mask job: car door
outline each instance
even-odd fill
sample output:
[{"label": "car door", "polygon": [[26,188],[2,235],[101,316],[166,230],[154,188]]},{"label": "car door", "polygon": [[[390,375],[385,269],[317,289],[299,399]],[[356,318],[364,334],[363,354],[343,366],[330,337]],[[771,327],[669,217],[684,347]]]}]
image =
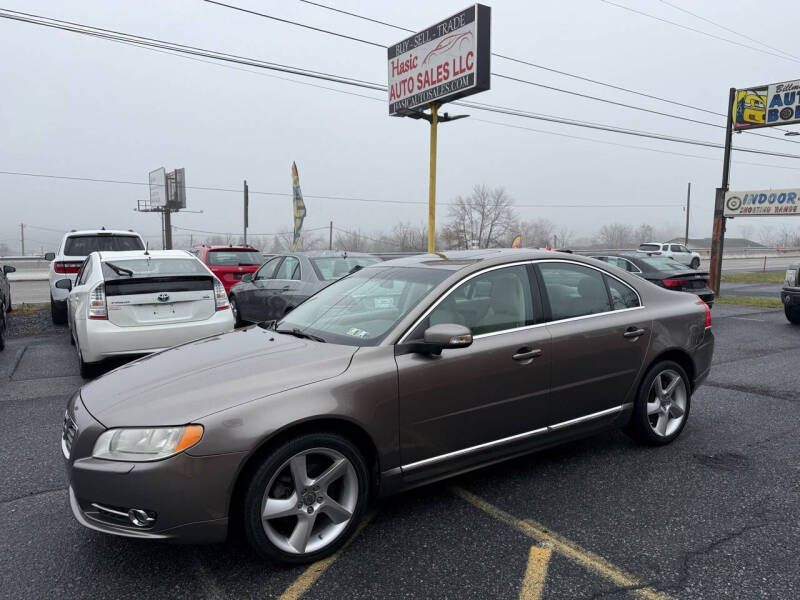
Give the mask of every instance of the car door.
[{"label": "car door", "polygon": [[273,278],[267,281],[264,287],[266,294],[265,303],[266,319],[280,319],[298,303],[295,297],[302,286],[300,260],[294,256],[286,256],[275,272]]},{"label": "car door", "polygon": [[81,335],[81,321],[85,319],[89,292],[90,288],[90,278],[95,260],[91,255],[84,262],[76,275],[76,279],[73,287],[70,291],[67,300],[68,323],[71,330],[76,339]]},{"label": "car door", "polygon": [[244,321],[255,322],[260,322],[268,319],[267,315],[266,304],[268,292],[267,286],[271,281],[276,269],[282,260],[282,255],[268,261],[255,272],[251,281],[237,284],[236,293],[236,299],[240,314],[240,318]]},{"label": "car door", "polygon": [[688,250],[684,246],[677,244],[671,244],[670,249],[672,254],[672,258],[684,264],[689,265],[691,262],[692,257]]},{"label": "car door", "polygon": [[509,452],[510,447],[542,432],[531,433],[546,425],[546,408],[549,384],[550,342],[549,333],[542,323],[541,303],[532,292],[529,268],[525,263],[489,269],[469,277],[443,295],[406,337],[404,341],[421,339],[429,326],[445,323],[455,323],[469,327],[473,333],[473,343],[470,347],[442,351],[440,356],[410,353],[397,356],[399,401],[400,441],[403,473],[407,478],[427,477],[439,471],[456,468],[460,461],[468,463],[486,459],[486,452]]},{"label": "car door", "polygon": [[548,260],[536,262],[536,267],[551,339],[551,386],[548,416],[549,424],[556,424],[614,409],[632,400],[633,385],[642,368],[651,335],[652,326],[635,288],[602,269],[570,261]]}]

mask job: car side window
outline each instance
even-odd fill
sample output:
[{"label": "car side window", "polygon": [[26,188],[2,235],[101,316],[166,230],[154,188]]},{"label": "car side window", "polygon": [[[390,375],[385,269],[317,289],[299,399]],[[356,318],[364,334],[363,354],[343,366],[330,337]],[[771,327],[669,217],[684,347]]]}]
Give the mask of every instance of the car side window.
[{"label": "car side window", "polygon": [[663,245],[661,248],[662,251],[669,251],[669,245]]},{"label": "car side window", "polygon": [[612,311],[608,293],[603,278],[603,274],[599,271],[585,266],[572,263],[540,263],[538,267],[542,276],[550,306],[552,320],[559,320]]},{"label": "car side window", "polygon": [[689,250],[689,249],[682,245],[680,245],[679,248],[680,248],[680,252],[687,253],[691,252]]},{"label": "car side window", "polygon": [[671,251],[680,253],[681,252],[685,252],[685,250],[682,246],[674,244],[672,245],[671,246]]},{"label": "car side window", "polygon": [[253,280],[261,280],[268,279],[272,278],[272,274],[273,274],[278,263],[283,257],[277,257],[270,260],[260,267],[253,278]]},{"label": "car side window", "polygon": [[77,275],[77,281],[76,285],[81,285],[85,284],[88,279],[89,274],[91,270],[91,258],[87,258],[84,262],[79,271]]},{"label": "car side window", "polygon": [[294,257],[286,257],[282,264],[280,266],[275,274],[274,279],[286,280],[299,279],[299,260]]},{"label": "car side window", "polygon": [[629,272],[637,273],[641,273],[641,270],[634,264],[630,261],[625,259],[621,259],[623,260],[625,264],[623,268]]},{"label": "car side window", "polygon": [[634,290],[617,280],[608,276],[604,276],[606,281],[611,299],[613,310],[620,310],[628,308],[634,308],[640,306],[638,297]]},{"label": "car side window", "polygon": [[422,339],[426,328],[439,324],[451,323],[467,326],[476,335],[502,331],[534,324],[535,320],[530,283],[526,267],[521,265],[487,271],[461,284],[449,293],[421,323],[412,334],[411,339]]}]

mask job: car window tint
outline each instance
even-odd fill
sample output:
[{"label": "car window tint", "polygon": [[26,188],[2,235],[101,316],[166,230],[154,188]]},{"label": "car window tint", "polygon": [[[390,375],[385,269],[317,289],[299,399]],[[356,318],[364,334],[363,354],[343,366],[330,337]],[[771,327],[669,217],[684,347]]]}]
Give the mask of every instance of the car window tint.
[{"label": "car window tint", "polygon": [[[282,264],[280,266],[275,274],[274,279],[288,280],[289,279],[295,279],[299,278],[299,260],[294,257],[286,257]],[[298,273],[298,277],[292,277],[296,270]]]},{"label": "car window tint", "polygon": [[90,258],[84,262],[79,271],[77,278],[77,285],[82,285],[87,281],[90,270],[91,260]]},{"label": "car window tint", "polygon": [[257,251],[237,250],[214,250],[207,253],[206,260],[209,265],[216,266],[254,266],[261,264],[261,255]]},{"label": "car window tint", "polygon": [[605,276],[606,281],[611,299],[613,310],[619,310],[636,307],[640,306],[637,294],[628,286],[611,277]]},{"label": "car window tint", "polygon": [[679,247],[681,252],[688,253],[690,252],[688,248],[686,246],[680,245]]},{"label": "car window tint", "polygon": [[660,245],[656,244],[644,243],[645,244],[640,244],[639,249],[645,251],[657,251],[660,249]]},{"label": "car window tint", "polygon": [[672,246],[671,244],[671,251],[674,252],[682,252],[685,250],[681,247],[683,246],[673,244]]},{"label": "car window tint", "polygon": [[278,263],[281,259],[281,257],[277,257],[270,260],[263,265],[256,273],[253,279],[255,280],[264,279],[269,279],[273,274]]},{"label": "car window tint", "polygon": [[446,296],[417,328],[412,336],[413,339],[422,339],[426,328],[437,324],[452,323],[466,326],[476,335],[506,330],[534,324],[534,314],[529,279],[524,264],[490,271],[477,276],[460,285]]},{"label": "car window tint", "polygon": [[126,251],[145,250],[139,236],[125,235],[102,234],[104,235],[87,235],[71,236],[66,239],[64,250],[64,255],[69,256],[86,256],[92,252],[99,251]]},{"label": "car window tint", "polygon": [[546,289],[550,305],[552,319],[557,320],[606,312],[612,310],[602,275],[599,271],[585,266],[569,263],[541,263],[539,267]]}]

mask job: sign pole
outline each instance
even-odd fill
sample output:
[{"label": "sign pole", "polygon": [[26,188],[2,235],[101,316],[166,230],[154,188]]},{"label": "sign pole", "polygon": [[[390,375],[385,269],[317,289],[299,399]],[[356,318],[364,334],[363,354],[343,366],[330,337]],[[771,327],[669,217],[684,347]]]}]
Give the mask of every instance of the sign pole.
[{"label": "sign pole", "polygon": [[727,122],[721,187],[716,190],[712,235],[710,266],[710,284],[715,296],[719,296],[724,238],[726,226],[726,218],[724,214],[724,204],[725,194],[729,188],[730,159],[731,155],[733,124],[733,109],[736,97],[736,88],[730,88],[726,114]]},{"label": "sign pole", "polygon": [[249,191],[246,179],[244,182],[243,190],[244,188],[243,207],[244,211],[243,220],[243,243],[246,247],[247,243],[247,230],[249,223]]},{"label": "sign pole", "polygon": [[427,250],[429,254],[435,252],[435,216],[436,182],[437,145],[438,113],[439,103],[434,102],[429,105],[431,113],[430,128],[430,161],[429,184],[428,246]]},{"label": "sign pole", "polygon": [[687,190],[686,211],[685,236],[685,244],[688,248],[689,240],[690,211],[691,184],[689,181]]}]

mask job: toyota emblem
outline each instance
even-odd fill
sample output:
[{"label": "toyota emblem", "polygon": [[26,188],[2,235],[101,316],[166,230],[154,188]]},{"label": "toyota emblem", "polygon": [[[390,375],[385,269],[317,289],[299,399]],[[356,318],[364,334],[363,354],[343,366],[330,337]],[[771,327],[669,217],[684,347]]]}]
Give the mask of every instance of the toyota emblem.
[{"label": "toyota emblem", "polygon": [[162,302],[166,302],[169,301],[170,297],[167,293],[160,293],[157,297],[158,301]]}]

